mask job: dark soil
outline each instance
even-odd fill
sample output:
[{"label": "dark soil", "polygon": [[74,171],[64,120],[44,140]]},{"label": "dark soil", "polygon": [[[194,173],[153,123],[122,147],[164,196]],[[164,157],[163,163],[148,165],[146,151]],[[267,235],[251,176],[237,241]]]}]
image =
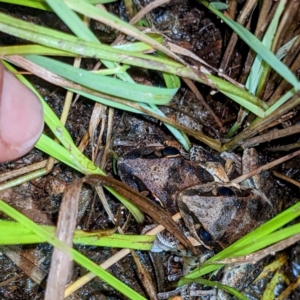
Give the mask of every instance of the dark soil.
[{"label": "dark soil", "polygon": [[[231,32],[207,10],[194,1],[180,0],[173,0],[150,13],[148,17],[153,24],[153,29],[163,32],[168,40],[192,52],[215,68],[219,67],[228,43]],[[0,299],[42,299],[51,258],[51,246],[43,245],[0,247]],[[0,197],[39,223],[55,225],[63,191],[66,185],[82,177],[79,173],[62,164],[57,164],[50,174],[0,193]],[[216,139],[223,139],[237,117],[239,106],[219,93],[213,94],[211,88],[197,83],[197,87],[223,125],[222,129],[217,126],[214,119],[199,102],[191,90],[184,83],[170,104],[161,108],[165,114],[192,129],[202,131],[209,136]],[[159,122],[151,118],[147,118],[115,110],[113,136],[113,150],[120,155],[129,150],[151,144],[161,144],[174,139],[165,127]],[[157,254],[141,252],[137,253],[148,270],[159,292],[165,292],[174,289],[181,273],[181,264],[176,257],[168,253]],[[107,216],[99,199],[91,188],[85,187],[82,192],[81,215],[78,225],[85,230],[104,229],[113,226]],[[81,97],[71,109],[66,126],[77,146],[88,129],[94,103]],[[0,3],[0,10],[18,18],[68,32],[66,27],[51,13]],[[147,297],[138,277],[138,272],[132,258],[128,256],[110,269],[113,274],[143,296]],[[123,299],[125,298],[99,279],[95,279],[76,292],[74,299]],[[28,77],[56,114],[60,116],[66,91],[36,78]],[[242,76],[244,64],[248,51],[244,44],[239,43],[236,48],[224,73],[237,80]],[[46,155],[35,149],[24,157],[12,162],[0,164],[0,173],[11,171],[47,159]],[[262,162],[266,163],[282,156],[279,152],[269,152],[264,149],[299,141],[299,134],[294,136],[269,142],[257,147]],[[275,179],[285,209],[299,200],[299,188],[280,179]],[[299,245],[297,244],[286,251],[289,261],[285,270],[292,282],[299,276]],[[115,253],[116,249],[89,247],[75,247],[81,252],[97,263],[101,263]],[[161,75],[153,72],[131,68],[129,73],[138,83],[162,85]],[[118,35],[114,30],[96,22],[92,22],[92,28],[102,42],[111,44]],[[298,181],[300,181],[299,158],[286,162],[276,170]],[[107,6],[108,9],[124,19],[128,19],[122,0]],[[1,33],[0,38],[0,45],[14,45],[26,42]],[[261,282],[249,291],[249,299],[259,299],[266,282]],[[22,268],[17,266],[11,257],[14,252],[28,262],[27,266]],[[140,233],[140,229],[132,219],[128,226],[127,233]],[[278,128],[298,123],[299,113],[295,110],[294,118],[282,124]],[[115,177],[112,160],[110,156],[106,164],[106,172]],[[108,194],[111,209],[115,214],[120,204]],[[79,266],[75,266],[73,280],[87,272]],[[82,62],[82,67],[91,69],[96,62],[88,58]],[[41,275],[35,283],[30,274],[31,269],[38,269]],[[288,299],[299,299],[299,290],[295,290]],[[89,144],[84,153],[87,157],[91,157],[91,148]],[[140,5],[145,6],[151,0],[140,0]],[[245,1],[239,1],[238,10]],[[105,144],[106,132],[103,137],[102,145]],[[45,127],[45,132],[50,135],[50,130]],[[283,290],[284,285],[278,287],[278,291]],[[100,127],[94,135],[99,135]],[[122,224],[126,221],[123,215]],[[240,155],[239,149],[235,152]]]}]

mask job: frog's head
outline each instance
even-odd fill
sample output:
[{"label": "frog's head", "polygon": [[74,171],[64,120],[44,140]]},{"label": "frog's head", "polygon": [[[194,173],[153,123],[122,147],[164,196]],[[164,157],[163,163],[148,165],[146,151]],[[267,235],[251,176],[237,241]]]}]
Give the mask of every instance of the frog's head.
[{"label": "frog's head", "polygon": [[179,209],[186,225],[195,239],[205,245],[210,247],[218,244],[223,248],[229,245],[255,228],[265,221],[270,218],[270,214],[272,207],[270,203],[262,193],[256,190],[242,187],[238,185],[217,183],[209,183],[207,184],[195,186],[184,191],[179,194],[178,203]]}]

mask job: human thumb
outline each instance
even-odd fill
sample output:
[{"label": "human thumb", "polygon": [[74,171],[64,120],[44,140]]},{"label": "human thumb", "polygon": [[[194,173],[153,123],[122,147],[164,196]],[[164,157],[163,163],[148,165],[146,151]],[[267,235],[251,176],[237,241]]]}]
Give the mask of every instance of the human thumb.
[{"label": "human thumb", "polygon": [[24,155],[31,150],[42,132],[44,126],[42,105],[36,95],[28,88],[19,81],[12,73],[5,69],[2,63],[0,63],[0,162],[11,161]]}]

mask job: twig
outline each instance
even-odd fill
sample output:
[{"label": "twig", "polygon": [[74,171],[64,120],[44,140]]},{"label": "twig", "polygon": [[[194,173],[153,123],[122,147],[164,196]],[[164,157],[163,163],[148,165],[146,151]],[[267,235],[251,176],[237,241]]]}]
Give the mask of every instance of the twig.
[{"label": "twig", "polygon": [[[43,160],[43,161],[29,165],[29,166],[24,167],[14,170],[2,173],[1,175],[0,173],[0,182],[2,182],[10,179],[16,177],[23,175],[28,173],[45,167],[47,163],[47,160]],[[0,186],[0,190],[4,190],[1,188],[1,184]]]},{"label": "twig", "polygon": [[275,152],[280,152],[284,151],[285,152],[299,148],[300,148],[300,142],[295,143],[286,145],[273,147],[265,148],[266,151]]},{"label": "twig", "polygon": [[189,79],[183,78],[183,80],[192,91],[195,95],[196,97],[205,108],[211,115],[222,131],[223,129],[224,131],[223,125],[219,118],[218,117],[213,111],[211,108],[204,99],[201,94],[198,90],[194,83]]},{"label": "twig", "polygon": [[238,177],[231,181],[233,183],[239,183],[265,170],[267,170],[290,159],[299,155],[300,155],[300,150],[299,150],[280,158],[262,166],[248,173],[242,175]]},{"label": "twig", "polygon": [[299,187],[300,187],[300,183],[297,181],[285,175],[278,173],[280,172],[274,171],[273,170],[272,174],[277,177],[284,180],[289,182]]},{"label": "twig", "polygon": [[130,21],[130,24],[134,25],[135,24],[140,20],[147,14],[154,9],[168,2],[170,2],[170,0],[156,0],[149,4],[138,12]]},{"label": "twig", "polygon": [[246,140],[242,145],[243,148],[247,148],[252,146],[258,144],[269,141],[292,135],[296,133],[300,132],[300,124],[296,124],[287,128],[279,130],[274,130],[268,133]]}]

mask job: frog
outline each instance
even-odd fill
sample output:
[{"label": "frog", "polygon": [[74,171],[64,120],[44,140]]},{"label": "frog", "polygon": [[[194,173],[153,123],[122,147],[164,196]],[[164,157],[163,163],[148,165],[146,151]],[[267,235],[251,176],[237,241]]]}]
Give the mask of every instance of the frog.
[{"label": "frog", "polygon": [[[190,152],[189,159],[182,155],[179,150],[173,147],[145,147],[131,151],[120,157],[118,163],[118,169],[121,180],[133,187],[146,194],[158,204],[166,208],[172,214],[180,211],[184,222],[191,236],[206,248],[221,250],[274,216],[278,211],[278,206],[274,184],[267,171],[239,184],[231,184],[230,180],[242,173],[248,173],[259,165],[258,155],[254,148],[245,149],[242,158],[242,170],[232,171],[232,166],[228,167],[228,161],[217,155],[210,152],[200,146],[194,146]],[[239,290],[244,284],[236,281],[244,282],[251,270],[256,270],[257,266],[250,267],[246,264],[241,267],[234,267],[228,272],[224,272],[222,283],[237,286]],[[162,241],[159,243],[168,246],[164,250],[168,249],[170,243]],[[227,297],[219,295],[223,300]],[[238,273],[243,274],[239,277]]]},{"label": "frog", "polygon": [[217,243],[221,248],[225,248],[252,230],[268,220],[275,215],[275,211],[271,202],[263,193],[255,189],[251,189],[233,184],[227,184],[214,182],[212,183],[196,185],[181,192],[178,196],[178,206],[185,223],[194,238],[199,241],[207,245]]},{"label": "frog", "polygon": [[[276,213],[274,202],[276,201],[276,194],[274,186],[265,174],[255,176],[239,185],[229,183],[229,180],[238,175],[226,170],[226,160],[206,150],[200,146],[194,146],[190,152],[190,160],[183,156],[177,148],[171,146],[165,147],[152,146],[135,149],[126,153],[119,158],[117,166],[119,175],[122,181],[141,192],[173,214],[180,211],[185,223],[193,237],[204,245],[203,241],[196,231],[201,227],[207,239],[219,244],[223,249],[251,230],[273,217]],[[252,148],[244,151],[243,160],[243,173],[247,173],[258,165],[257,152]],[[236,232],[236,224],[239,224],[240,231]],[[261,190],[267,188],[267,193]],[[263,177],[263,183],[259,180]],[[218,227],[223,229],[218,231]]]}]

